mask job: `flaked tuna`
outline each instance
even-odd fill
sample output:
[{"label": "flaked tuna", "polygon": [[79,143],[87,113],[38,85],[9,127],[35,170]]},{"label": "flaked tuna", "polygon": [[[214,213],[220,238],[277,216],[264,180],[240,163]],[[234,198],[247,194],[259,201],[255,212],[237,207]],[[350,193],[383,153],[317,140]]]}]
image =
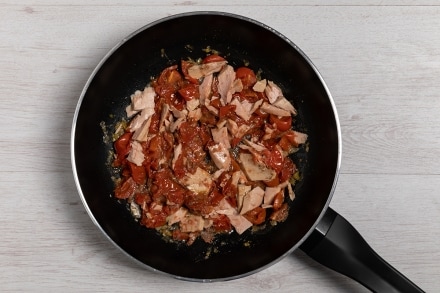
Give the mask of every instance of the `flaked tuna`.
[{"label": "flaked tuna", "polygon": [[188,68],[188,73],[190,77],[197,79],[201,78],[220,71],[227,63],[226,61],[220,61],[216,62],[212,62],[203,64],[196,64]]},{"label": "flaked tuna", "polygon": [[142,146],[140,142],[136,141],[132,141],[131,146],[131,147],[127,160],[137,165],[138,166],[142,166],[142,164],[145,158],[144,155]]},{"label": "flaked tuna", "polygon": [[228,170],[231,164],[231,157],[228,148],[225,147],[223,143],[218,143],[218,144],[208,147],[210,156],[215,165],[220,169]]}]

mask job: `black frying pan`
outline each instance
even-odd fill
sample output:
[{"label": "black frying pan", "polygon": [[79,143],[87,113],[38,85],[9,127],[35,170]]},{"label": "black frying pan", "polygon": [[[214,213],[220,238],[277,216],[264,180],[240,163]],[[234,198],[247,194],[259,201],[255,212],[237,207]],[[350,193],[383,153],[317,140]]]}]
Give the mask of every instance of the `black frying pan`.
[{"label": "black frying pan", "polygon": [[[341,137],[338,119],[332,98],[320,74],[305,54],[283,35],[260,23],[242,16],[213,12],[196,12],[172,16],[147,25],[116,46],[97,67],[85,87],[78,104],[73,123],[71,148],[74,174],[78,189],[84,204],[93,221],[113,243],[129,256],[147,267],[181,279],[206,281],[227,280],[246,276],[270,266],[299,247],[318,261],[357,280],[374,291],[421,291],[417,287],[374,253],[352,226],[328,206],[336,184],[341,157]],[[262,70],[264,78],[275,81],[299,111],[296,127],[309,134],[309,152],[301,150],[295,159],[304,179],[295,187],[296,198],[291,205],[289,215],[286,221],[274,227],[255,233],[247,232],[240,236],[235,233],[218,238],[211,246],[200,240],[189,246],[166,242],[158,233],[141,226],[134,220],[124,203],[120,203],[110,196],[115,185],[110,177],[114,175],[108,163],[112,144],[103,139],[103,124],[109,134],[113,131],[112,124],[125,116],[125,108],[129,101],[129,97],[136,89],[142,89],[149,81],[151,76],[156,76],[167,66],[180,63],[180,59],[205,57],[204,49],[209,47],[218,51],[235,67],[240,66],[246,61],[254,71]]]}]

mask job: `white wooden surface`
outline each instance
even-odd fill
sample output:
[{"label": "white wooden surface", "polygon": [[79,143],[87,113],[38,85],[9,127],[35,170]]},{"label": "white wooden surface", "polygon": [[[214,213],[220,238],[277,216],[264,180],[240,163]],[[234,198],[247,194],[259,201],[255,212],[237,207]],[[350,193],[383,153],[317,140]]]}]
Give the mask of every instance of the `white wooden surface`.
[{"label": "white wooden surface", "polygon": [[119,1],[113,0],[60,2],[55,0],[30,1],[5,0],[0,2],[0,188],[0,291],[84,292],[173,292],[260,292],[366,292],[364,288],[347,278],[320,266],[298,251],[268,269],[249,277],[224,283],[202,284],[179,281],[147,271],[132,262],[109,242],[92,223],[80,201],[71,172],[69,141],[73,113],[82,88],[93,69],[106,52],[129,33],[150,22],[171,14],[196,10],[218,10],[232,12],[254,18],[271,26],[287,36],[306,52],[320,70],[333,95],[339,112],[343,138],[343,157],[340,178],[331,206],[347,218],[380,254],[399,270],[428,292],[440,292],[440,9],[438,1],[316,1],[212,1]]}]

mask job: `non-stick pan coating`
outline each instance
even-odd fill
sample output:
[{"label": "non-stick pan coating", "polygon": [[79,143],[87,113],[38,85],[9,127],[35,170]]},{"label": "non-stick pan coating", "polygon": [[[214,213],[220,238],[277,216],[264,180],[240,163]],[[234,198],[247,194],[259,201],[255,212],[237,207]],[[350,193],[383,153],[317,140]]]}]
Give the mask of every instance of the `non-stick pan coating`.
[{"label": "non-stick pan coating", "polygon": [[[239,16],[222,13],[198,12],[169,17],[146,26],[122,42],[105,57],[87,83],[77,107],[72,134],[72,158],[75,177],[81,197],[90,216],[111,241],[129,255],[150,268],[181,278],[192,280],[222,280],[240,277],[260,270],[275,262],[298,246],[311,231],[322,213],[327,207],[333,191],[339,167],[340,143],[338,122],[332,99],[320,75],[304,54],[291,42],[277,32],[255,21]],[[235,67],[248,62],[250,67],[256,71],[261,70],[263,77],[272,80],[281,86],[286,97],[290,99],[298,110],[297,127],[309,134],[309,152],[301,151],[296,162],[302,170],[303,179],[296,189],[296,198],[291,206],[288,219],[276,226],[258,233],[245,232],[241,237],[234,233],[219,238],[213,247],[199,240],[191,246],[165,242],[161,236],[153,230],[140,226],[131,216],[124,203],[120,203],[111,197],[114,186],[112,178],[114,174],[108,164],[108,158],[112,145],[104,142],[102,125],[109,127],[125,115],[125,108],[129,102],[129,97],[136,89],[143,89],[152,76],[156,76],[167,66],[180,63],[180,59],[204,57],[206,48],[216,49]]]}]

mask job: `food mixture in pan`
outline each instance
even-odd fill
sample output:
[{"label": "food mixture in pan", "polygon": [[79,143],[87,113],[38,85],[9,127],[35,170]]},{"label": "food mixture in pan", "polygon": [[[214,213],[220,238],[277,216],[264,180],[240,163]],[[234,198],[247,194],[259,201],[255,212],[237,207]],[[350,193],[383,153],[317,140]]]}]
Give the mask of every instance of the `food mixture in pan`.
[{"label": "food mixture in pan", "polygon": [[133,216],[145,227],[156,229],[169,239],[186,242],[189,246],[199,237],[210,244],[218,233],[241,233],[266,225],[273,225],[286,219],[289,211],[288,202],[295,198],[292,186],[300,178],[297,169],[289,155],[297,151],[299,146],[306,143],[307,135],[291,128],[297,112],[293,105],[284,97],[281,88],[273,81],[262,79],[247,67],[234,68],[221,56],[212,53],[202,60],[182,60],[179,64],[166,68],[142,90],[137,91],[131,95],[131,104],[126,107],[127,120],[118,122],[115,133],[113,166],[120,171],[120,177],[116,182],[114,197],[127,202]]}]

